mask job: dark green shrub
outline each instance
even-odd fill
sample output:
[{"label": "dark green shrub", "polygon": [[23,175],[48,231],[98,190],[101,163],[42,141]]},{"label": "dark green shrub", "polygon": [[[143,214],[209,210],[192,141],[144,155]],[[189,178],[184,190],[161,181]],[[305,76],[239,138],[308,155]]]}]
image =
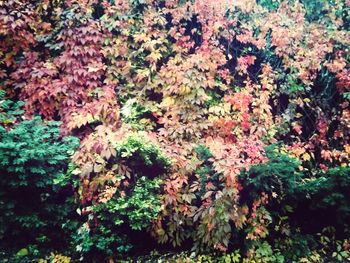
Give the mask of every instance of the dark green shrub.
[{"label": "dark green shrub", "polygon": [[209,181],[218,188],[220,174],[215,171],[213,165],[212,161],[208,160],[213,157],[209,149],[204,145],[199,145],[194,148],[198,158],[198,159],[203,163],[196,169],[195,174],[199,176],[200,186],[200,190],[197,197],[202,198],[206,192],[206,188],[205,190],[206,185]]},{"label": "dark green shrub", "polygon": [[60,137],[59,130],[59,122],[49,122],[44,125],[39,117],[30,120],[21,122],[8,130],[0,126],[0,229],[1,249],[17,252],[16,250],[27,247],[33,248],[31,252],[44,248],[59,249],[67,245],[68,237],[64,230],[65,226],[71,228],[75,226],[72,220],[76,215],[73,197],[73,188],[70,184],[66,174],[70,156],[79,144],[79,139],[72,137]]},{"label": "dark green shrub", "polygon": [[[345,224],[349,224],[350,220],[350,167],[338,167],[329,169],[326,173],[319,173],[313,178],[308,179],[300,188],[301,195],[300,204],[302,210],[307,212],[311,218],[307,220],[314,226],[318,225],[320,229],[329,225],[336,225],[341,228],[343,228]],[[312,218],[314,216],[317,218]]]},{"label": "dark green shrub", "polygon": [[297,261],[302,257],[306,257],[310,255],[312,249],[316,248],[316,243],[315,238],[311,235],[306,235],[299,233],[289,233],[288,236],[284,236],[275,240],[274,241],[274,246],[280,251],[281,251],[284,257],[289,260],[288,262],[293,261],[291,260]]},{"label": "dark green shrub", "polygon": [[[155,179],[151,180],[144,177],[140,177],[130,192],[122,196],[121,191],[117,191],[111,199],[105,203],[99,204],[93,208],[97,221],[97,227],[91,230],[87,223],[80,228],[75,236],[75,240],[77,244],[77,250],[88,257],[101,258],[101,260],[107,256],[124,255],[131,250],[133,246],[133,242],[132,238],[135,232],[143,231],[147,230],[151,223],[157,216],[161,209],[161,204],[159,196],[160,184],[160,179]],[[138,244],[143,243],[143,240],[137,240]],[[143,237],[147,239],[144,232]]]},{"label": "dark green shrub", "polygon": [[263,192],[270,196],[274,196],[276,200],[287,199],[294,197],[300,183],[302,174],[298,170],[299,162],[298,160],[278,151],[276,146],[266,147],[266,154],[269,160],[265,163],[253,166],[247,171],[242,171],[239,180],[243,187],[241,194],[243,202],[251,202],[257,198],[260,197]]}]

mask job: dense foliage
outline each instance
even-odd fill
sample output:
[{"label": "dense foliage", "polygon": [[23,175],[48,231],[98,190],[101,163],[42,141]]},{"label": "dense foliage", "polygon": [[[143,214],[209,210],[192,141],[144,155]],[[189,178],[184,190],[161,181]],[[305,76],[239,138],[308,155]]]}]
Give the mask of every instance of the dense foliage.
[{"label": "dense foliage", "polygon": [[1,250],[7,249],[14,254],[18,251],[12,249],[24,247],[26,251],[30,250],[31,255],[38,256],[38,248],[44,244],[53,249],[64,249],[69,241],[70,231],[77,225],[73,218],[77,218],[75,210],[77,206],[74,200],[74,190],[73,186],[66,177],[66,171],[69,158],[79,144],[79,139],[72,137],[59,138],[59,124],[55,122],[47,122],[44,127],[40,118],[36,117],[28,121],[23,121],[10,130],[0,127],[0,135],[1,139],[0,146],[0,172],[2,177],[0,184],[0,194],[1,200],[0,204],[1,218],[0,236],[3,244]]},{"label": "dense foliage", "polygon": [[350,50],[350,2],[346,0],[225,0],[219,1],[197,0],[0,0],[0,260],[6,262],[26,262],[40,258],[40,262],[66,262],[77,260],[85,262],[112,262],[148,252],[157,248],[163,255],[153,252],[138,259],[142,261],[216,262],[345,262],[350,259]]}]

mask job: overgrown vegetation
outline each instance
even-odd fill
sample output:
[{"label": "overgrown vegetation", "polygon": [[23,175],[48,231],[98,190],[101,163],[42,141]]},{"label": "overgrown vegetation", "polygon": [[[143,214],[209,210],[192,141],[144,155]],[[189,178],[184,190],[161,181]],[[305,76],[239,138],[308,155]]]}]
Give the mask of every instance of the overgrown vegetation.
[{"label": "overgrown vegetation", "polygon": [[0,3],[0,262],[202,262],[350,262],[350,65],[349,37],[350,5],[349,0],[262,0],[220,1],[195,0],[189,1],[137,0],[7,0]]}]

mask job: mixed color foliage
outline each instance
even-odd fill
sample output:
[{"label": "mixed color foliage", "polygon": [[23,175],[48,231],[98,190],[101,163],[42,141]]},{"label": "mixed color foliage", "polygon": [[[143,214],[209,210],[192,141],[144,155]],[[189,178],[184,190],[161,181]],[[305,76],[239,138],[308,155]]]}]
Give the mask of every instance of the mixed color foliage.
[{"label": "mixed color foliage", "polygon": [[[226,262],[345,262],[350,259],[350,50],[350,0],[259,0],[221,1],[199,0],[0,0],[0,259],[5,262],[26,262],[40,258],[42,262],[68,262],[72,259],[87,262],[109,262],[154,249],[170,251],[190,250],[194,253],[165,257],[164,262]],[[163,260],[153,255],[150,260]]]}]

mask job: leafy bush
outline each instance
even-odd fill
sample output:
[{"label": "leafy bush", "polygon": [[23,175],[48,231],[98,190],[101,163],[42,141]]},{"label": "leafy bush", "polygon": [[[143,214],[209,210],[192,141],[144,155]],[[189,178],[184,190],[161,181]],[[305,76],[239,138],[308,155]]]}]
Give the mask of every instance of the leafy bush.
[{"label": "leafy bush", "polygon": [[317,243],[315,239],[312,235],[297,233],[299,232],[288,232],[286,234],[276,240],[275,240],[274,244],[275,248],[279,250],[283,255],[287,259],[296,261],[304,257],[308,257],[312,255],[312,250],[317,248]]},{"label": "leafy bush", "polygon": [[248,170],[242,172],[239,177],[240,182],[244,188],[241,193],[243,201],[251,202],[257,198],[263,193],[269,194],[269,196],[280,199],[284,199],[294,197],[301,181],[302,175],[299,170],[300,161],[289,156],[285,153],[280,152],[276,146],[273,145],[266,148],[266,153],[268,161],[262,164],[254,165]]},{"label": "leafy bush", "polygon": [[[134,132],[121,135],[117,133],[110,133],[108,137],[103,137],[102,144],[95,144],[95,134],[91,135],[92,141],[86,140],[82,145],[80,151],[72,158],[76,166],[72,173],[80,176],[80,180],[91,181],[79,192],[82,200],[82,206],[79,210],[85,221],[73,235],[76,250],[84,260],[91,257],[103,260],[116,254],[125,255],[133,249],[149,245],[147,241],[143,244],[139,242],[138,235],[142,234],[144,239],[151,240],[146,231],[150,228],[151,224],[161,210],[160,192],[161,186],[160,178],[170,169],[171,163],[158,146],[152,142],[145,132]],[[85,157],[87,153],[91,156],[90,163],[86,162]],[[86,150],[85,154],[81,155],[82,149]],[[81,164],[79,158],[84,158]],[[99,129],[104,131],[105,127]]]},{"label": "leafy bush", "polygon": [[[300,188],[300,212],[305,211],[309,216],[309,218],[305,218],[305,221],[300,223],[313,225],[312,229],[320,231],[324,227],[331,226],[329,225],[337,226],[338,230],[343,229],[350,221],[350,195],[349,191],[350,183],[350,167],[337,167],[329,169],[327,172],[318,172],[314,178],[309,178]],[[331,217],[327,215],[332,215]]]},{"label": "leafy bush", "polygon": [[[157,216],[160,210],[160,201],[158,196],[160,188],[160,179],[155,179],[151,180],[141,176],[137,181],[129,196],[125,195],[115,194],[107,203],[98,205],[95,209],[98,213],[102,213],[99,217],[104,221],[113,218],[113,222],[117,225],[128,225],[131,229],[136,230],[146,229]],[[105,210],[108,214],[102,214]]]},{"label": "leafy bush", "polygon": [[162,153],[161,149],[151,142],[146,139],[141,133],[137,133],[134,135],[129,136],[121,142],[117,144],[116,149],[119,159],[125,160],[128,166],[133,169],[134,172],[146,175],[150,178],[153,178],[160,175],[165,173],[170,169],[171,163],[167,157]]},{"label": "leafy bush", "polygon": [[40,247],[53,247],[62,248],[66,246],[70,235],[65,232],[63,226],[69,224],[68,230],[74,228],[75,208],[73,193],[73,187],[68,182],[59,184],[66,175],[70,156],[79,144],[79,139],[72,137],[59,137],[59,122],[50,122],[43,124],[40,118],[36,117],[28,121],[23,121],[8,130],[0,126],[0,135],[1,139],[0,146],[0,198],[0,211],[0,238],[7,249],[13,250],[33,245]]},{"label": "leafy bush", "polygon": [[145,177],[141,177],[137,181],[134,187],[127,192],[120,191],[114,194],[111,199],[104,203],[100,203],[93,208],[97,222],[97,226],[91,229],[88,224],[84,224],[78,231],[74,238],[77,245],[77,251],[85,254],[83,258],[93,255],[98,258],[102,259],[107,256],[114,256],[118,254],[124,254],[131,250],[133,245],[131,238],[135,231],[147,230],[150,226],[152,221],[156,218],[161,209],[161,205],[159,197],[160,183],[159,179],[150,180]]}]

